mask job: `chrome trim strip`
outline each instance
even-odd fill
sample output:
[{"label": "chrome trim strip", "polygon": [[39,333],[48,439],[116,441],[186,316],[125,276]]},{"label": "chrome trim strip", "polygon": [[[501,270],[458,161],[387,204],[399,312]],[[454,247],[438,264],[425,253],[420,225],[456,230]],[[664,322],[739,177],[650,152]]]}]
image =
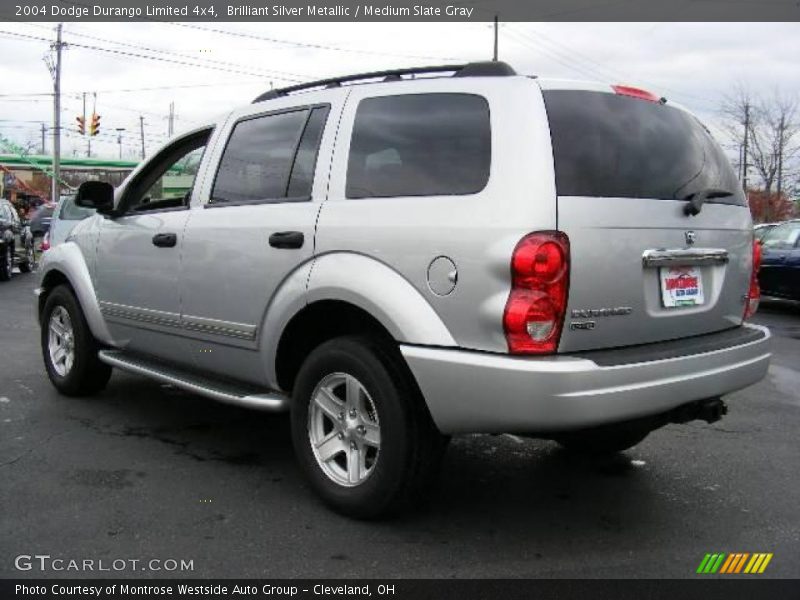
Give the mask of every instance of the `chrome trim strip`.
[{"label": "chrome trim strip", "polygon": [[257,331],[257,327],[253,325],[204,318],[184,315],[182,318],[182,325],[184,329],[201,332],[238,338],[252,341],[256,339]]},{"label": "chrome trim strip", "polygon": [[685,248],[683,249],[651,249],[644,252],[642,258],[642,263],[645,268],[651,267],[670,266],[692,266],[715,265],[726,264],[729,260],[728,252],[724,249],[712,248]]},{"label": "chrome trim strip", "polygon": [[100,309],[102,314],[109,317],[149,323],[171,327],[181,328],[180,314],[148,309],[102,301],[100,301]]},{"label": "chrome trim strip", "polygon": [[218,387],[214,387],[193,381],[183,377],[176,373],[170,373],[165,370],[161,370],[126,357],[121,351],[106,350],[98,352],[98,357],[102,362],[127,371],[152,378],[221,402],[254,409],[276,412],[281,412],[288,408],[289,400],[287,396],[279,392],[269,392],[261,394],[252,394],[242,395],[230,390],[226,390],[222,384]]},{"label": "chrome trim strip", "polygon": [[192,316],[182,316],[176,313],[155,310],[101,301],[100,306],[102,314],[112,318],[123,319],[209,334],[236,338],[249,341],[255,341],[257,334],[257,327],[253,325],[204,318]]}]

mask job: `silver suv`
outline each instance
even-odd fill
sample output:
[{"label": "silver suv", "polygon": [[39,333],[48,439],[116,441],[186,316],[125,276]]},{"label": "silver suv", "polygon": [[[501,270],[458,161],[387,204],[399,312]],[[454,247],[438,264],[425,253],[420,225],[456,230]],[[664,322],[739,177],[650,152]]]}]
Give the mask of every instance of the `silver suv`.
[{"label": "silver suv", "polygon": [[770,357],[769,331],[745,322],[758,306],[757,251],[743,191],[722,151],[698,118],[671,102],[635,88],[519,76],[505,63],[475,64],[364,74],[271,91],[246,106],[167,143],[117,189],[94,181],[80,187],[77,204],[99,211],[76,227],[67,242],[45,253],[38,303],[44,364],[55,387],[67,396],[95,393],[106,385],[115,366],[222,401],[270,411],[290,410],[296,456],[315,490],[335,510],[370,518],[396,511],[421,497],[434,479],[450,434],[510,432],[555,440],[576,451],[623,451],[665,423],[717,419],[726,411],[721,396],[757,382],[765,375]]}]

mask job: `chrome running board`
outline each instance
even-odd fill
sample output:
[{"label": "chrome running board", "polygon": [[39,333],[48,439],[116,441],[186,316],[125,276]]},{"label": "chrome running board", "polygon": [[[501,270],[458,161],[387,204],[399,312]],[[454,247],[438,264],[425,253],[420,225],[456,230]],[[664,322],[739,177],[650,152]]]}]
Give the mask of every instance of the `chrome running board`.
[{"label": "chrome running board", "polygon": [[98,353],[98,357],[102,362],[120,369],[145,376],[218,401],[253,409],[276,412],[288,410],[289,398],[281,392],[262,392],[254,387],[219,380],[137,356],[132,356],[118,350],[103,350]]}]

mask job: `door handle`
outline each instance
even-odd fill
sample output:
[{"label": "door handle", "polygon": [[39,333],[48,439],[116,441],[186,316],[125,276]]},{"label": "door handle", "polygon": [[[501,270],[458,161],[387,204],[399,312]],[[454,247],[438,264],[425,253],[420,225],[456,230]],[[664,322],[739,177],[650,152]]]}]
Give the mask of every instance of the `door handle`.
[{"label": "door handle", "polygon": [[177,243],[177,235],[174,233],[160,233],[153,236],[152,241],[153,245],[157,247],[175,247]]},{"label": "door handle", "polygon": [[269,244],[273,247],[283,249],[294,249],[301,248],[304,243],[304,233],[297,231],[275,232],[269,236]]}]

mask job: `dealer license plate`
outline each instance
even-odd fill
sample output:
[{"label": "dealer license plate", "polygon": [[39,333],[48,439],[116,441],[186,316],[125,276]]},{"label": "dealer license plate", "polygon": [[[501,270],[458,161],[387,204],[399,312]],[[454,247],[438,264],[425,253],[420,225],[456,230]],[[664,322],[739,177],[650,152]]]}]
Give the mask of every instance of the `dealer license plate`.
[{"label": "dealer license plate", "polygon": [[662,302],[664,307],[670,308],[677,307],[702,305],[704,301],[704,296],[700,269],[696,267],[671,267],[659,269]]}]

